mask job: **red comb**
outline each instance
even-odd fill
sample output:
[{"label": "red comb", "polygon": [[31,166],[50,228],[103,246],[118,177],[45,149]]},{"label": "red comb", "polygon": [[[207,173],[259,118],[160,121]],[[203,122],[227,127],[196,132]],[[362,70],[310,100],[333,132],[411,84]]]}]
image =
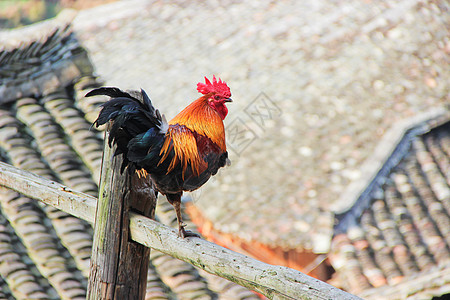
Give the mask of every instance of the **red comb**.
[{"label": "red comb", "polygon": [[197,91],[205,95],[209,93],[213,93],[221,95],[224,97],[229,98],[231,95],[230,89],[225,82],[220,79],[217,81],[215,76],[213,74],[213,80],[212,84],[205,76],[205,83],[198,83],[197,86]]}]

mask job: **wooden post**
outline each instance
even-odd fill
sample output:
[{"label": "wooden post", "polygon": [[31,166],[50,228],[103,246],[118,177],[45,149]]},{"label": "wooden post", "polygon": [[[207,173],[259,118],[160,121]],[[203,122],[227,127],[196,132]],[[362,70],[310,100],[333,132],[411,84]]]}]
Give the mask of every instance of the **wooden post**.
[{"label": "wooden post", "polygon": [[155,210],[156,198],[150,182],[144,178],[140,178],[135,174],[130,175],[126,170],[121,174],[120,170],[122,162],[122,155],[113,157],[114,148],[110,148],[107,142],[109,134],[106,130],[102,166],[102,170],[95,221],[93,246],[91,260],[87,299],[144,299],[145,295],[150,249],[131,240],[129,229],[129,211],[131,210],[147,216],[153,219]]}]

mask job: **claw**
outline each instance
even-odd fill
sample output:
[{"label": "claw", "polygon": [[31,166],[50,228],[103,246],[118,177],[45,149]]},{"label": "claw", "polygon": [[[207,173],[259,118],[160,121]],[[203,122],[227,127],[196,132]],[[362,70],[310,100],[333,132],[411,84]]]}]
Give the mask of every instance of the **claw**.
[{"label": "claw", "polygon": [[186,225],[187,224],[183,223],[179,225],[179,235],[181,238],[192,237],[196,237],[201,238],[200,235],[193,232],[189,230],[185,230],[184,228]]}]

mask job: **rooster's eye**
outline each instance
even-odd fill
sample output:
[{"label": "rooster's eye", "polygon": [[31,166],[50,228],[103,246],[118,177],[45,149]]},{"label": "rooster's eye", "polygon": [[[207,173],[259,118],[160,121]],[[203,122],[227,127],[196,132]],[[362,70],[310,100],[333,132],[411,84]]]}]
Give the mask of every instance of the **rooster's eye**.
[{"label": "rooster's eye", "polygon": [[215,100],[219,100],[221,98],[219,96],[215,96],[214,98]]}]

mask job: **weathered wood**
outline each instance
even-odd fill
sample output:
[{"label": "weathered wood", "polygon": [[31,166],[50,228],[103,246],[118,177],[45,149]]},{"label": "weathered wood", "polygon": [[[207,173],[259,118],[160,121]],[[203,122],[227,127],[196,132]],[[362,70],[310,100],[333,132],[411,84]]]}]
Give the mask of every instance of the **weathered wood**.
[{"label": "weathered wood", "polygon": [[[92,252],[87,299],[144,299],[145,295],[150,248],[129,239],[129,211],[132,209],[148,216],[150,211],[153,218],[156,203],[155,196],[147,182],[140,179],[135,175],[130,175],[126,172],[121,172],[122,157],[113,157],[114,150],[105,143],[103,155],[102,170],[98,203],[96,213],[93,248]],[[108,135],[106,131],[104,140],[108,141]]]},{"label": "weathered wood", "polygon": [[197,238],[182,239],[178,237],[175,230],[132,212],[130,220],[132,239],[140,243],[189,263],[208,272],[229,280],[263,294],[270,299],[361,299],[355,296],[345,292],[319,280],[287,267],[271,265],[219,246],[213,243]]},{"label": "weathered wood", "polygon": [[[133,241],[130,236],[129,218],[131,212],[127,211],[123,223],[129,225],[122,227],[122,240],[119,263],[115,299],[144,299],[146,291],[147,278],[149,262],[150,248],[145,245]],[[153,219],[155,215],[156,199],[153,188],[148,180],[144,178],[141,179],[134,175],[131,179],[132,188],[127,200],[128,204],[126,207],[142,215],[149,217]]]},{"label": "weathered wood", "polygon": [[97,200],[95,197],[79,192],[73,190],[62,184],[49,180],[30,172],[22,170],[0,161],[0,185],[7,187],[31,198],[36,199],[44,203],[52,206],[90,223],[94,223]]},{"label": "weathered wood", "polygon": [[[350,294],[295,270],[285,267],[270,265],[198,238],[192,238],[182,239],[178,237],[176,230],[134,212],[130,212],[130,225],[131,239],[135,241],[192,264],[210,273],[215,274],[253,290],[258,291],[271,299],[361,299],[356,296]],[[14,167],[0,162],[0,184],[12,189],[29,197],[35,198],[60,209],[91,222],[94,218],[93,197],[73,191],[67,192],[63,186]]]}]

